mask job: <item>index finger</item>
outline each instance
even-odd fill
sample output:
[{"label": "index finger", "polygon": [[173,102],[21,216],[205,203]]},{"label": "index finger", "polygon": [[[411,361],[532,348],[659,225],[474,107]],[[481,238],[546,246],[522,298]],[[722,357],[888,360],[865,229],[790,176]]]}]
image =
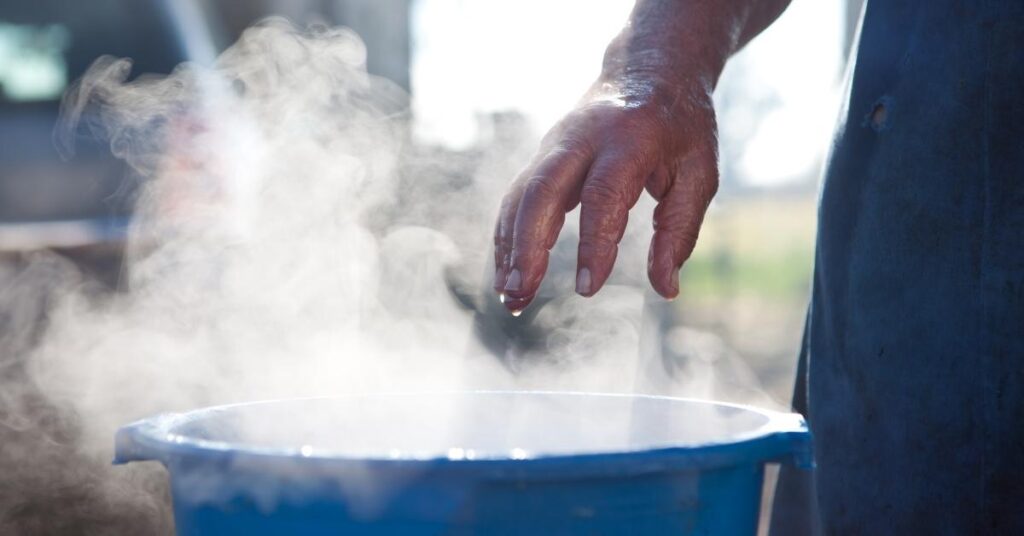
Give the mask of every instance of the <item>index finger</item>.
[{"label": "index finger", "polygon": [[593,153],[586,145],[562,143],[552,148],[527,177],[523,184],[523,193],[516,212],[508,274],[503,290],[506,296],[506,307],[513,311],[522,310],[534,297],[546,272],[550,250],[554,245],[564,222],[565,214],[578,203],[580,189]]}]

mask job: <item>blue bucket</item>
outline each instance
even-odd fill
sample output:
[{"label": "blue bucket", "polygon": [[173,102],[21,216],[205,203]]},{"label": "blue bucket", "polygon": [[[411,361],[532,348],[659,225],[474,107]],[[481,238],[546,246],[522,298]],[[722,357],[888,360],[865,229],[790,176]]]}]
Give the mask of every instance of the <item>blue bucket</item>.
[{"label": "blue bucket", "polygon": [[779,462],[811,467],[811,437],[801,416],[715,402],[654,396],[542,392],[465,392],[374,395],[272,401],[209,408],[187,413],[162,415],[127,425],[117,432],[115,463],[157,459],[169,469],[177,534],[596,534],[755,535],[757,527],[765,462]]}]

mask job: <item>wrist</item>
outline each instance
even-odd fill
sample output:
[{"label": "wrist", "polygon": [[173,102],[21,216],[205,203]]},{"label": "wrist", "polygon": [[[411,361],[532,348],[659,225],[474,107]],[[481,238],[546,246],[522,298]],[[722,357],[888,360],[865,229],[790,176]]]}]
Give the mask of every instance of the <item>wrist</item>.
[{"label": "wrist", "polygon": [[638,40],[629,38],[625,39],[616,38],[607,49],[599,81],[614,83],[632,83],[643,81],[661,86],[685,87],[702,90],[710,94],[714,89],[727,57],[725,53],[707,46],[700,50],[693,47],[673,43],[667,46],[654,43],[642,43]]},{"label": "wrist", "polygon": [[740,45],[740,38],[750,14],[751,3],[722,0],[637,0],[628,24],[610,43],[605,53],[600,80],[613,82],[643,80],[701,89],[711,94],[727,61]]},{"label": "wrist", "polygon": [[711,107],[711,97],[720,69],[713,65],[693,61],[693,59],[655,49],[634,50],[620,57],[606,56],[605,67],[588,94],[588,101],[613,101],[627,107],[653,107],[668,115],[694,111],[695,107]]}]

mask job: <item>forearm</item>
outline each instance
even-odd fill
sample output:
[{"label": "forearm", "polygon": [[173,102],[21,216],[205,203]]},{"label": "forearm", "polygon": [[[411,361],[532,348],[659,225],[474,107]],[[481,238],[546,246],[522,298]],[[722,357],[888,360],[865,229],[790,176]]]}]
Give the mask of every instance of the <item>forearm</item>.
[{"label": "forearm", "polygon": [[[790,0],[637,0],[626,27],[611,43],[606,52],[600,81],[627,85],[637,79],[677,84],[683,76],[709,90],[713,89],[728,58],[774,21],[788,5]],[[629,93],[631,88],[624,87],[619,89]]]}]

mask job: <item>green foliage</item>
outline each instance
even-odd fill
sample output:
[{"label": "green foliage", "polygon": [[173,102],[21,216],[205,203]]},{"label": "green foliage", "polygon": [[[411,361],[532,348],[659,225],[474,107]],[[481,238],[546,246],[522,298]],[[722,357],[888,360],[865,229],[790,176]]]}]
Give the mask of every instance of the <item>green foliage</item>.
[{"label": "green foliage", "polygon": [[786,251],[769,253],[761,252],[737,252],[731,251],[696,254],[685,264],[680,274],[682,294],[696,299],[725,298],[743,295],[772,299],[801,299],[808,291],[813,263],[813,249],[796,247]]}]

